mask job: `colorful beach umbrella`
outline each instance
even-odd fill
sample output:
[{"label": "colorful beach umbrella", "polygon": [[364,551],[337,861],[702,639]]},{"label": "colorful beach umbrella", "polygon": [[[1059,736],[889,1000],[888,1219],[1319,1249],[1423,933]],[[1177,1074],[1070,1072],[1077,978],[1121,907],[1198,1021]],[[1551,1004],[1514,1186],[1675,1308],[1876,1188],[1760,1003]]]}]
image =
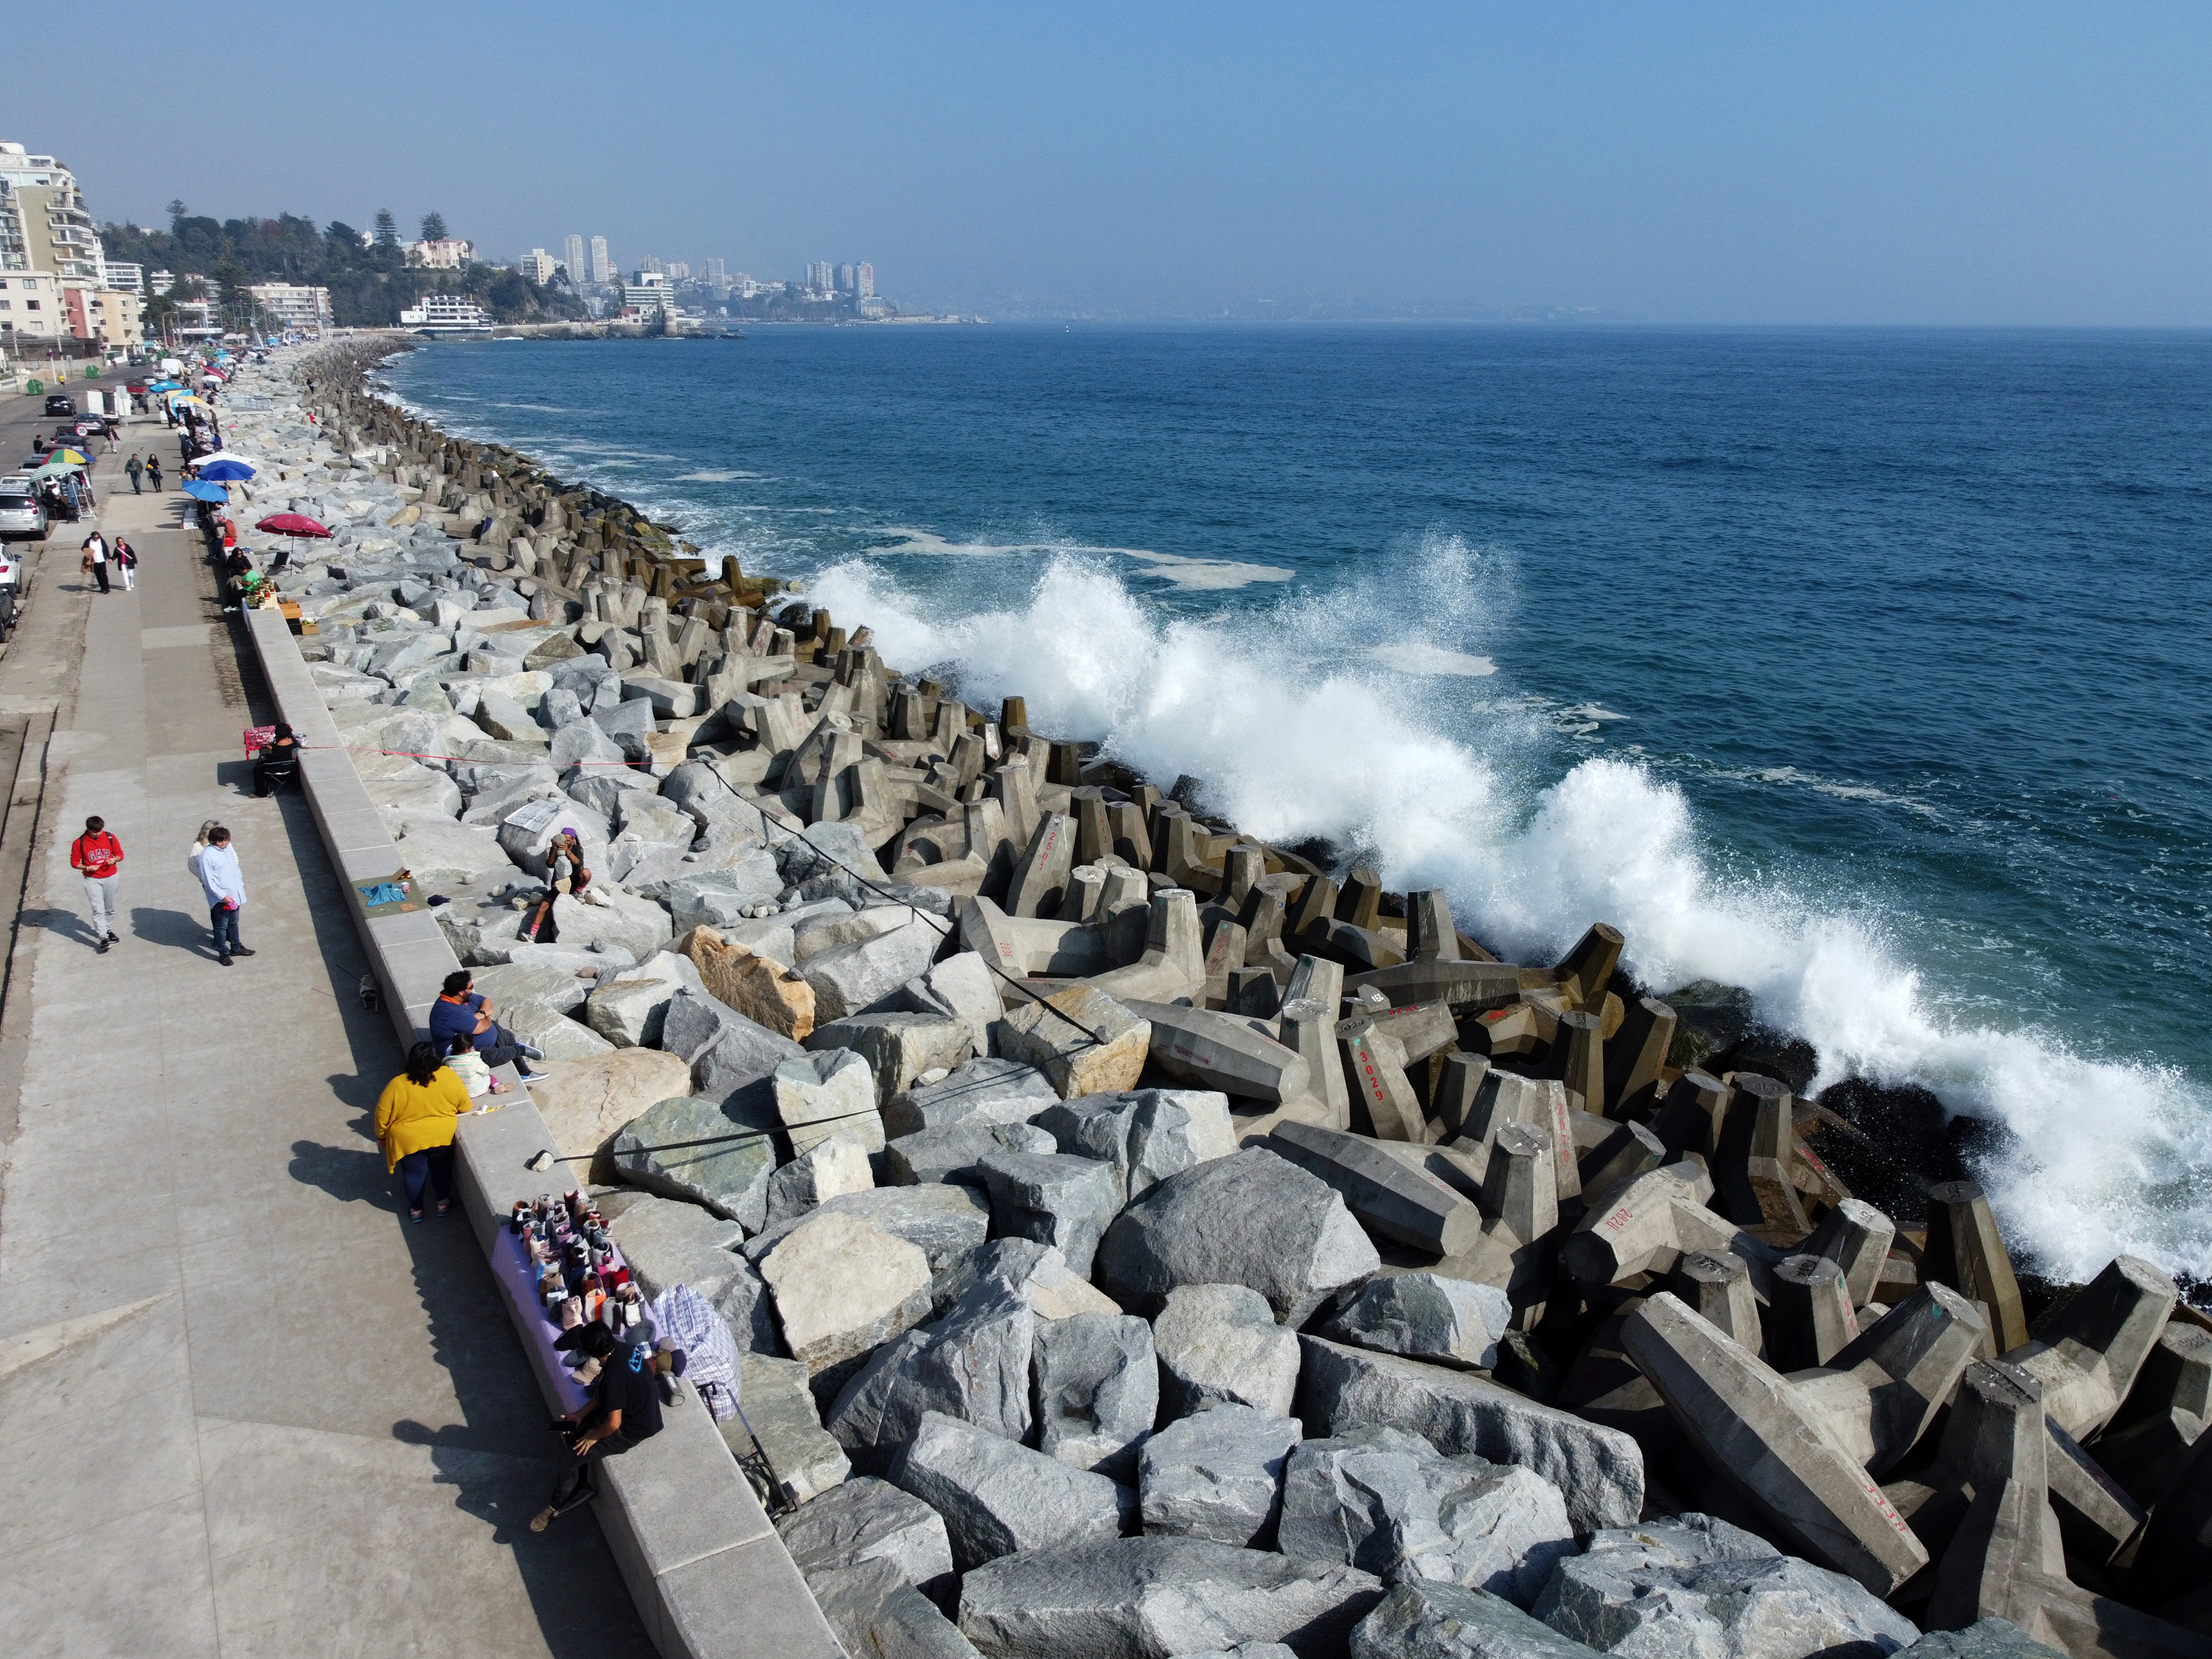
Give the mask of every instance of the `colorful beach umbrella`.
[{"label": "colorful beach umbrella", "polygon": [[70,447],[64,447],[50,452],[52,460],[74,467],[89,465],[87,459],[81,452]]},{"label": "colorful beach umbrella", "polygon": [[258,522],[254,528],[267,533],[312,538],[329,538],[332,533],[328,528],[307,515],[293,513],[283,513],[270,515]]},{"label": "colorful beach umbrella", "polygon": [[217,503],[227,503],[228,499],[227,492],[222,485],[197,480],[185,482],[182,486],[184,492],[201,501]]}]

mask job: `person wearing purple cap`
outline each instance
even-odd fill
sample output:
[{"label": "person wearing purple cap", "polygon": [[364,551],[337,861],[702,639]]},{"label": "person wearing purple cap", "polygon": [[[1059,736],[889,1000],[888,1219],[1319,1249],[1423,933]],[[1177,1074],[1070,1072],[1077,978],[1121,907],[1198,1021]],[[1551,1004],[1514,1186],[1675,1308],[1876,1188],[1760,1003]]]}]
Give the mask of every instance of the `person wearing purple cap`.
[{"label": "person wearing purple cap", "polygon": [[568,894],[586,903],[599,904],[604,902],[588,889],[592,875],[586,865],[578,832],[572,827],[563,827],[554,838],[546,854],[547,887],[521,936],[534,942],[558,895]]}]

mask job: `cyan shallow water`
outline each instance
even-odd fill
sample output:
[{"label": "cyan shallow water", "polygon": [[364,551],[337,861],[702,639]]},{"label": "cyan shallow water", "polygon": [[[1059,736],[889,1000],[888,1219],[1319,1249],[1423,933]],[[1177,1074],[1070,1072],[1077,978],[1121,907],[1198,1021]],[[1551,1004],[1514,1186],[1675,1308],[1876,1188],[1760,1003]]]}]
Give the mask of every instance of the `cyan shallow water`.
[{"label": "cyan shallow water", "polygon": [[2024,1152],[1989,1173],[2009,1225],[2059,1272],[2093,1268],[2120,1246],[2201,1273],[2212,1268],[2212,1054],[2203,1031],[2212,909],[2212,337],[2137,333],[882,329],[757,331],[746,341],[436,345],[392,365],[399,393],[455,430],[516,444],[557,471],[623,493],[753,568],[805,574],[844,623],[872,621],[899,666],[955,662],[975,699],[1023,691],[1036,719],[1108,739],[1140,765],[1208,779],[1221,808],[1256,833],[1363,841],[1400,884],[1443,883],[1478,932],[1530,955],[1557,948],[1599,916],[1621,924],[1646,978],[1734,980],[1820,1046],[1826,1070],[1927,1080],[1950,1104],[2010,1123]]}]

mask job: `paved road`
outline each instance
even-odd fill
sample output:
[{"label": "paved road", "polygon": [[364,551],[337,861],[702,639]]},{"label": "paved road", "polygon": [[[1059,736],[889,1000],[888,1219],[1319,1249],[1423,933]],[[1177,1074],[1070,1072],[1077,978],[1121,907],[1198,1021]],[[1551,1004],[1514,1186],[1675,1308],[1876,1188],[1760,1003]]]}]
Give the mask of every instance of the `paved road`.
[{"label": "paved road", "polygon": [[[255,720],[258,671],[239,655],[175,492],[133,497],[117,465],[134,447],[175,444],[157,422],[136,422],[101,470],[103,528],[127,535],[143,558],[137,592],[98,595],[76,569],[82,527],[63,526],[36,569],[26,621],[0,665],[0,714],[57,706],[49,778],[0,1036],[0,1420],[10,1428],[0,1475],[0,1542],[9,1563],[0,1596],[10,1655],[649,1655],[651,1650],[596,1527],[582,1517],[536,1538],[523,1525],[550,1486],[551,1444],[539,1398],[464,1222],[405,1224],[368,1129],[375,1096],[398,1064],[388,1024],[357,1006],[358,944],[301,799],[253,800],[239,733]],[[208,949],[205,908],[182,860],[205,818],[227,822],[240,847],[250,895],[241,933],[258,955],[224,969]],[[101,813],[125,845],[122,945],[97,955],[66,850],[85,815]],[[39,400],[17,397],[0,410],[0,445],[27,447]]]}]

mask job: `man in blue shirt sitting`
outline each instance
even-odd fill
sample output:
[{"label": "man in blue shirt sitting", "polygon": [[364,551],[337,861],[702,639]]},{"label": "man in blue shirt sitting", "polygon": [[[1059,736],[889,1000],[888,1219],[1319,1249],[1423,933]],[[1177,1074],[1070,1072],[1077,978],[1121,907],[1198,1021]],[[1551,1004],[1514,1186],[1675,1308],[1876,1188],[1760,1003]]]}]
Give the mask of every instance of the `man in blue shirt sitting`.
[{"label": "man in blue shirt sitting", "polygon": [[453,1037],[466,1034],[489,1067],[514,1063],[521,1077],[535,1075],[521,1064],[522,1059],[543,1060],[542,1050],[507,1033],[494,1022],[494,1007],[483,994],[472,992],[472,978],[466,970],[458,970],[445,978],[442,994],[432,1006],[429,1024],[433,1039],[442,1052],[450,1048]]}]

